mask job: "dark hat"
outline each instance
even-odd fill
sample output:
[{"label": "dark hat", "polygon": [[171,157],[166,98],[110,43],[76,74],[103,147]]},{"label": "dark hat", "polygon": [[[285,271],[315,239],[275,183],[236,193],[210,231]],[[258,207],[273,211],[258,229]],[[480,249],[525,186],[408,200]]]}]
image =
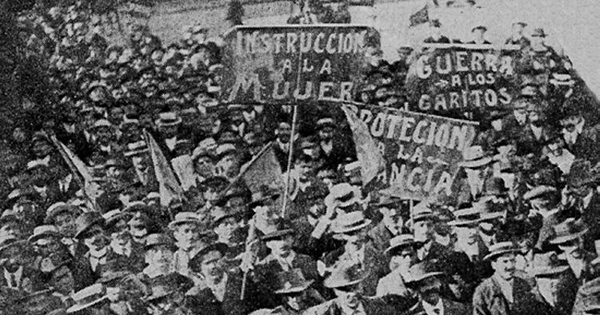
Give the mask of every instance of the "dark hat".
[{"label": "dark hat", "polygon": [[87,231],[94,225],[98,225],[102,226],[104,223],[104,218],[97,212],[87,212],[82,214],[76,219],[75,223],[76,227],[76,231],[75,238],[80,239],[84,236]]},{"label": "dark hat", "polygon": [[191,259],[189,263],[190,269],[194,271],[200,271],[200,266],[206,254],[212,251],[217,251],[221,253],[224,257],[228,251],[228,247],[225,243],[218,243],[208,244],[200,248],[196,254]]},{"label": "dark hat", "polygon": [[174,241],[169,235],[161,233],[155,233],[147,236],[146,239],[145,249],[147,250],[156,246],[158,246],[165,245],[169,247],[173,250],[177,249],[176,248]]},{"label": "dark hat", "polygon": [[371,224],[371,220],[367,219],[362,211],[354,211],[349,213],[345,213],[338,216],[332,224],[331,229],[332,232],[338,234],[344,234],[355,231],[363,229],[367,227]]},{"label": "dark hat", "polygon": [[569,269],[569,265],[563,263],[558,259],[558,255],[554,252],[550,252],[546,253],[539,253],[535,254],[533,261],[533,274],[537,277],[545,277],[559,274]]},{"label": "dark hat", "polygon": [[504,217],[506,213],[505,206],[501,204],[497,204],[483,200],[474,204],[474,207],[477,208],[480,213],[480,217],[482,222],[486,221],[499,219]]},{"label": "dark hat", "polygon": [[508,242],[499,242],[490,246],[489,249],[489,254],[487,254],[484,258],[484,260],[491,260],[496,258],[505,254],[518,252],[519,250],[517,246],[512,242],[506,241]]},{"label": "dark hat", "polygon": [[407,274],[405,279],[406,283],[412,285],[412,286],[417,285],[422,281],[429,278],[443,275],[444,273],[437,268],[436,264],[431,261],[427,260],[416,264],[410,267]]},{"label": "dark hat", "polygon": [[202,186],[214,188],[224,188],[229,184],[229,180],[227,178],[220,176],[211,176],[213,177],[209,177],[202,182]]},{"label": "dark hat", "polygon": [[584,221],[580,219],[569,218],[564,221],[558,224],[553,226],[554,235],[549,239],[549,244],[560,244],[568,242],[578,238],[582,236],[587,233],[588,229]]},{"label": "dark hat", "polygon": [[88,308],[97,304],[104,301],[107,301],[108,299],[104,285],[98,283],[87,287],[73,294],[72,297],[76,304],[67,309],[67,313],[75,313]]},{"label": "dark hat", "polygon": [[478,26],[473,27],[471,31],[473,32],[477,30],[481,30],[481,31],[485,32],[487,31],[487,27],[486,27],[482,25],[478,25]]},{"label": "dark hat", "polygon": [[595,184],[599,179],[598,173],[593,170],[590,162],[586,160],[581,160],[579,159],[574,161],[572,165],[569,173],[566,179],[567,183],[570,187],[577,188],[590,184]]},{"label": "dark hat", "polygon": [[399,250],[408,247],[412,247],[417,245],[417,243],[414,239],[413,235],[411,234],[403,234],[396,236],[389,240],[390,246],[386,249],[385,249],[384,253],[391,255]]},{"label": "dark hat", "polygon": [[498,177],[490,177],[492,178],[487,178],[484,183],[483,192],[484,195],[489,196],[505,196],[508,194],[508,190],[505,185],[505,183],[503,179]]},{"label": "dark hat", "polygon": [[295,230],[291,228],[286,228],[288,229],[283,229],[274,231],[267,234],[262,237],[261,236],[261,240],[267,242],[267,241],[281,239],[286,236],[295,234]]},{"label": "dark hat", "polygon": [[546,37],[547,35],[544,30],[543,28],[536,28],[532,31],[531,36],[532,37]]},{"label": "dark hat", "polygon": [[332,272],[323,282],[324,286],[328,288],[337,288],[349,286],[359,283],[365,279],[368,275],[368,273],[361,265],[357,264],[352,265],[346,264],[339,264]]},{"label": "dark hat", "polygon": [[221,221],[227,218],[233,217],[236,218],[240,218],[244,215],[244,211],[236,211],[233,209],[229,207],[214,207],[211,212],[212,220],[212,226],[214,227],[218,226]]},{"label": "dark hat", "polygon": [[278,285],[274,292],[277,294],[283,294],[298,293],[304,291],[310,287],[314,280],[306,280],[301,269],[297,268],[287,271],[283,271],[277,274]]},{"label": "dark hat", "polygon": [[105,225],[107,228],[111,228],[117,223],[121,220],[123,220],[127,222],[131,219],[134,214],[131,212],[124,212],[119,209],[117,209],[109,211],[102,215],[105,221]]},{"label": "dark hat", "polygon": [[454,212],[455,219],[447,223],[448,225],[453,226],[477,226],[481,220],[480,210],[476,207],[470,207],[464,209],[458,210]]},{"label": "dark hat", "polygon": [[252,193],[252,200],[249,204],[250,207],[253,208],[259,205],[268,200],[274,200],[278,199],[281,195],[281,189],[277,187],[273,186],[265,185],[261,185],[258,190]]}]

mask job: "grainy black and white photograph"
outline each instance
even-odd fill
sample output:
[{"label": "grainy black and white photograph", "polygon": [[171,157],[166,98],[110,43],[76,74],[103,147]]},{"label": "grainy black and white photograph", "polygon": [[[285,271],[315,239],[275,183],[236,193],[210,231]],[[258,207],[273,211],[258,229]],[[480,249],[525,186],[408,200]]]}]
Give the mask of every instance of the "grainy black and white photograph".
[{"label": "grainy black and white photograph", "polygon": [[600,315],[600,34],[600,0],[0,0],[0,315]]}]

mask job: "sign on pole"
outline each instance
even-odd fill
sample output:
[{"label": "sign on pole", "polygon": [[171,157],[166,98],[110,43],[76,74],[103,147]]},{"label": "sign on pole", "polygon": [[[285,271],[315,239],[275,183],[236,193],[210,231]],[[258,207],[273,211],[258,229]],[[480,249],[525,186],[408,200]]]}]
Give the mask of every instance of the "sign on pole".
[{"label": "sign on pole", "polygon": [[225,103],[242,103],[297,104],[316,103],[320,101],[353,101],[361,70],[364,65],[366,44],[368,37],[377,32],[371,28],[364,26],[328,24],[330,25],[296,25],[256,27],[252,26],[238,26],[225,35],[225,46],[223,50],[223,68],[221,101]]},{"label": "sign on pole", "polygon": [[456,195],[452,190],[457,188],[453,185],[459,170],[458,164],[463,158],[463,150],[470,146],[476,135],[478,123],[470,121],[455,119],[376,106],[354,105],[350,107],[365,124],[383,156],[386,163],[385,171],[381,172],[374,181],[380,187],[387,187],[389,192],[393,195],[408,199],[421,200],[435,195],[442,194],[449,196]]},{"label": "sign on pole", "polygon": [[406,79],[406,88],[409,93],[411,110],[447,116],[463,117],[466,112],[483,113],[494,108],[507,107],[515,97],[519,91],[515,61],[518,47],[514,46],[508,46],[501,49],[495,49],[490,45],[450,44],[434,44],[417,54],[416,59],[412,64]]}]

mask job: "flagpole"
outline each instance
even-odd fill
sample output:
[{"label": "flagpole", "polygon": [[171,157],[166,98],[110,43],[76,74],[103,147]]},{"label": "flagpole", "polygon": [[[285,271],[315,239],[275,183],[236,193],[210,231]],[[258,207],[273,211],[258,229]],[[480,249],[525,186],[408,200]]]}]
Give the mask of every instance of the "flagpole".
[{"label": "flagpole", "polygon": [[287,174],[285,182],[285,188],[283,198],[282,208],[281,213],[281,217],[284,218],[288,200],[289,198],[289,188],[291,177],[291,166],[293,157],[293,153],[295,132],[297,122],[298,110],[297,111],[298,106],[293,104],[293,114],[291,130],[291,135],[289,143],[289,151],[287,165]]}]

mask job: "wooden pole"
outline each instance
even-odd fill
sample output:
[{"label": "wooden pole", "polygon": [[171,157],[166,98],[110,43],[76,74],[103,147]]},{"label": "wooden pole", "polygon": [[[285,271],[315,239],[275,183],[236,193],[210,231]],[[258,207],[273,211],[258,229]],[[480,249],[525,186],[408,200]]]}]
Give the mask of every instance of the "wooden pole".
[{"label": "wooden pole", "polygon": [[295,136],[297,122],[298,110],[297,111],[298,106],[294,104],[293,109],[293,115],[291,129],[291,135],[289,143],[289,151],[287,165],[287,173],[285,185],[284,195],[282,204],[281,217],[284,218],[287,205],[289,198],[289,188],[291,176],[291,168],[293,157],[294,140]]}]

